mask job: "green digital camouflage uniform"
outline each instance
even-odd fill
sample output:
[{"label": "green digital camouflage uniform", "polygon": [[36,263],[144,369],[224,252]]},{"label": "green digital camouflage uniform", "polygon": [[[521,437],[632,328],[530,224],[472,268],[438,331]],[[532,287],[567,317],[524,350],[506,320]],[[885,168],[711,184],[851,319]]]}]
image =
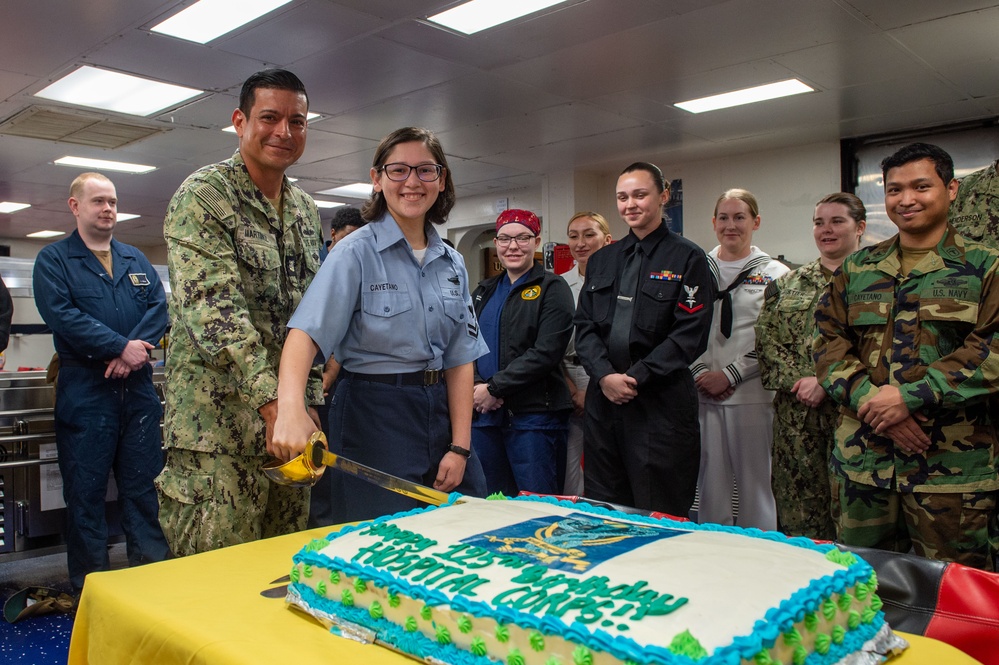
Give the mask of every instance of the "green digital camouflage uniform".
[{"label": "green digital camouflage uniform", "polygon": [[958,193],[950,209],[950,222],[961,235],[999,249],[999,174],[997,168],[999,161],[992,163],[989,167],[974,172],[961,179]]},{"label": "green digital camouflage uniform", "polygon": [[[893,536],[894,525],[904,522],[916,553],[989,569],[996,549],[995,498],[999,483],[997,471],[997,393],[999,385],[999,251],[966,239],[949,226],[939,244],[904,277],[900,273],[898,236],[849,256],[815,311],[819,334],[814,345],[816,374],[830,397],[842,406],[832,461],[839,500],[839,539],[848,544],[907,549],[907,538]],[[877,435],[856,416],[859,408],[887,382],[898,387],[910,412],[928,417],[920,426],[933,442],[927,452],[910,454],[895,449],[890,438]]]},{"label": "green digital camouflage uniform", "polygon": [[[288,322],[318,268],[321,234],[318,210],[307,193],[284,179],[282,217],[253,183],[238,152],[231,159],[201,169],[187,178],[172,198],[164,224],[171,289],[170,310],[172,329],[166,359],[165,468],[156,481],[160,497],[160,522],[175,555],[184,555],[298,530],[306,527],[309,492],[272,485],[260,471],[266,459],[265,422],[256,409],[277,396],[277,370]],[[309,404],[323,403],[318,370],[309,382]]]},{"label": "green digital camouflage uniform", "polygon": [[756,348],[763,387],[774,391],[774,437],[772,449],[772,490],[776,500],[779,528],[785,534],[829,541],[836,536],[831,509],[830,460],[837,414],[837,404],[827,399],[814,409],[800,402],[790,390],[799,379],[814,375],[812,344],[815,331],[814,308],[829,282],[818,259],[776,279],[766,290],[764,303],[756,324]]}]

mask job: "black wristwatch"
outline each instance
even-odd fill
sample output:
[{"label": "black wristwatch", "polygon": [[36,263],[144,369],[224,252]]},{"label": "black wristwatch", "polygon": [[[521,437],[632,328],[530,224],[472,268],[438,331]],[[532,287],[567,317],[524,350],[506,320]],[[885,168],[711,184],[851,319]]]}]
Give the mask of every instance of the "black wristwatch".
[{"label": "black wristwatch", "polygon": [[451,444],[448,449],[449,452],[455,453],[466,458],[469,458],[471,453],[470,449]]}]

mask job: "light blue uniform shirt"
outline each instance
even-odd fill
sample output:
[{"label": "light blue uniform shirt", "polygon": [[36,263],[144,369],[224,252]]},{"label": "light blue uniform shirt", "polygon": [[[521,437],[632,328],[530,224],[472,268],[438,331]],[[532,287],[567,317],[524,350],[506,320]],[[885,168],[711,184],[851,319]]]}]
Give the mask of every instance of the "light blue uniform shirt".
[{"label": "light blue uniform shirt", "polygon": [[393,218],[387,213],[383,218],[357,230],[335,245],[308,289],[287,327],[305,331],[320,348],[326,358],[331,354],[350,372],[377,374],[407,373],[430,369],[447,369],[471,362],[489,352],[481,336],[471,303],[467,271],[460,253],[444,244],[435,228],[428,224],[426,230],[428,243],[423,266],[419,264],[401,230]]}]

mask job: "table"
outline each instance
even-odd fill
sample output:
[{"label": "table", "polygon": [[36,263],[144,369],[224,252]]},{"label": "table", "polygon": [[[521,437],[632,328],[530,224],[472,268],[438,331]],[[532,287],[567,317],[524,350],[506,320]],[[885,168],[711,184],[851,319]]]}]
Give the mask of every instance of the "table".
[{"label": "table", "polygon": [[[403,665],[414,662],[379,646],[365,645],[331,635],[317,621],[286,607],[282,595],[277,598],[264,597],[260,592],[284,585],[273,581],[291,571],[291,557],[311,539],[326,537],[333,529],[326,527],[139,567],[91,574],[87,579],[75,621],[69,652],[69,665],[114,665],[120,663],[154,663],[158,665],[272,665],[276,663],[363,663],[367,665]],[[899,658],[891,661],[892,665],[972,665],[979,662],[948,645],[928,638],[902,634],[913,645]]]}]

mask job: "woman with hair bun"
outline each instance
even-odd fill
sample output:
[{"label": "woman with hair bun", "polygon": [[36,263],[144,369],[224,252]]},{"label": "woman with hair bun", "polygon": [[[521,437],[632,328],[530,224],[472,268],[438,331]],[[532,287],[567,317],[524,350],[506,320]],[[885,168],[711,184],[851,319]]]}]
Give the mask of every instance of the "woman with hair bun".
[{"label": "woman with hair bun", "polygon": [[[467,271],[460,253],[444,244],[434,225],[443,224],[455,201],[453,179],[439,140],[427,129],[407,127],[387,135],[377,147],[370,173],[374,191],[361,212],[368,224],[336,244],[294,313],[280,362],[277,418],[273,440],[276,456],[287,461],[300,453],[316,427],[305,410],[304,395],[306,378],[317,354],[324,358],[334,356],[342,365],[331,409],[331,450],[355,461],[446,492],[454,491],[483,496],[486,484],[478,458],[470,448],[474,360],[488,352],[472,310]],[[416,508],[418,502],[346,475],[343,479],[346,520],[355,521]]]},{"label": "woman with hair bun", "polygon": [[830,467],[838,410],[816,379],[812,354],[812,343],[816,332],[815,311],[820,297],[847,256],[858,250],[866,225],[866,210],[860,199],[853,194],[838,192],[825,197],[817,203],[813,217],[813,236],[820,255],[816,260],[780,277],[766,290],[764,304],[756,324],[756,347],[763,387],[775,391],[772,457],[772,489],[776,500],[778,527],[784,534],[831,541],[836,536],[832,510]]},{"label": "woman with hair bun", "polygon": [[730,188],[716,202],[712,223],[719,243],[707,256],[717,287],[711,333],[706,351],[691,367],[700,400],[699,413],[702,444],[698,485],[700,500],[697,521],[733,525],[733,476],[738,490],[738,526],[770,530],[776,529],[776,508],[770,485],[770,447],[772,439],[772,392],[765,390],[761,383],[756,355],[754,325],[763,302],[764,290],[774,280],[789,269],[752,244],[753,235],[761,223],[757,200],[748,190]]}]

